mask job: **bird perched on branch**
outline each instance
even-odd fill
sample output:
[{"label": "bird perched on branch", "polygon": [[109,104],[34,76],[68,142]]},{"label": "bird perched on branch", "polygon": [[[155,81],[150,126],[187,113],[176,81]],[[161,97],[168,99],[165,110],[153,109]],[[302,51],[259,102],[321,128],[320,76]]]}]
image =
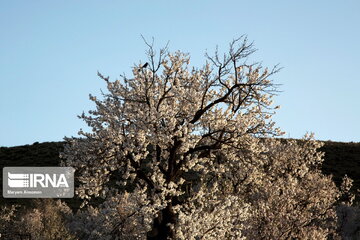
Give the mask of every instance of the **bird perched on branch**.
[{"label": "bird perched on branch", "polygon": [[145,68],[147,68],[149,64],[148,63],[147,61],[145,64],[138,69],[138,71],[140,71]]}]

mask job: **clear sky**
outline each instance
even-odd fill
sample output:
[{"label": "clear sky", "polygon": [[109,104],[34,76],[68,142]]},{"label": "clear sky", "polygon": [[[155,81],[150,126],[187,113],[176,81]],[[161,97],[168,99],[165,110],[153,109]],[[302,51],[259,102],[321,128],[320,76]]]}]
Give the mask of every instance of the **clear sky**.
[{"label": "clear sky", "polygon": [[317,139],[323,140],[360,142],[360,1],[315,0],[253,1],[131,1],[39,1],[12,1],[0,1],[0,146],[13,146],[48,141],[60,141],[65,136],[76,136],[79,129],[85,127],[85,123],[78,119],[77,115],[94,108],[87,94],[100,95],[100,89],[106,90],[105,83],[96,76],[97,71],[116,79],[123,73],[129,73],[133,64],[146,61],[144,52],[146,48],[140,35],[150,39],[154,36],[156,47],[163,47],[169,39],[171,51],[180,50],[191,53],[193,65],[200,66],[205,62],[204,54],[207,49],[210,53],[217,45],[224,51],[232,39],[244,34],[254,41],[258,50],[253,58],[270,67],[278,63],[284,69],[273,78],[276,83],[282,84],[280,95],[274,99],[282,107],[274,118],[278,126],[287,132],[286,137],[299,138],[307,132],[314,132]]}]

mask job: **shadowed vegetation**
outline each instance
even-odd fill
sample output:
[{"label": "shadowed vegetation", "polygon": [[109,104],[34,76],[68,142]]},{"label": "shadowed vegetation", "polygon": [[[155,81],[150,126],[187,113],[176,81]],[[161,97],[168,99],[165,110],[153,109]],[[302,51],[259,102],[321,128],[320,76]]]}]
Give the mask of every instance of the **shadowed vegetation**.
[{"label": "shadowed vegetation", "polygon": [[[332,174],[335,182],[339,187],[342,177],[346,174],[355,181],[354,182],[353,190],[360,189],[360,143],[349,143],[325,141],[325,145],[319,150],[325,152],[325,160],[322,166],[322,169],[325,174]],[[7,166],[58,166],[60,162],[59,152],[63,150],[64,142],[47,142],[41,143],[35,142],[34,144],[21,146],[9,147],[0,147],[0,165],[1,169]],[[31,204],[31,199],[4,199],[1,193],[0,205],[7,204],[22,204],[27,205]],[[80,200],[76,198],[72,199],[64,199],[67,204],[73,209],[77,209],[80,204]],[[1,170],[0,179],[2,183],[2,172]],[[2,185],[1,183],[0,188],[2,193]]]}]

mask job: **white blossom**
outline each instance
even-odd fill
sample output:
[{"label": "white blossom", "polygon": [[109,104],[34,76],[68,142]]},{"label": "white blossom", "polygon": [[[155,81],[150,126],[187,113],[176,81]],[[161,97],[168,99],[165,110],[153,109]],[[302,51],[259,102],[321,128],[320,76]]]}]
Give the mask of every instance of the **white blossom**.
[{"label": "white blossom", "polygon": [[[308,137],[301,142],[293,141],[285,142],[271,138],[282,133],[271,119],[277,106],[272,105],[276,87],[270,78],[278,69],[264,69],[258,64],[248,64],[244,61],[254,50],[246,39],[240,38],[230,44],[230,51],[222,57],[218,54],[208,58],[208,62],[201,68],[190,68],[190,57],[182,52],[168,53],[162,48],[157,59],[151,44],[148,51],[149,68],[143,69],[141,64],[133,68],[133,77],[112,82],[107,78],[99,74],[106,82],[108,93],[104,93],[102,98],[89,96],[96,105],[96,109],[80,116],[92,130],[89,134],[80,130],[80,138],[66,138],[67,144],[62,155],[65,164],[76,168],[81,184],[77,190],[79,196],[89,201],[92,197],[101,196],[115,200],[120,195],[113,195],[114,190],[133,192],[141,195],[141,201],[134,204],[144,220],[140,236],[147,230],[149,239],[313,239],[324,239],[333,233],[335,217],[333,206],[340,194],[331,179],[319,171],[323,154],[316,152],[320,145]],[[113,215],[113,207],[104,205],[99,209],[89,208],[88,216],[99,217],[105,223],[100,231],[95,225],[91,236],[110,228],[106,224]],[[99,212],[107,209],[111,212]]]}]

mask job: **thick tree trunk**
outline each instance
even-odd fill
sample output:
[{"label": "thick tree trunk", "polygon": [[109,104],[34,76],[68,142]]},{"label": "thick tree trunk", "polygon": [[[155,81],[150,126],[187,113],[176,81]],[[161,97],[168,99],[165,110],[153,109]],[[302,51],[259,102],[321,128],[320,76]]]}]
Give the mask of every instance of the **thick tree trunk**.
[{"label": "thick tree trunk", "polygon": [[176,222],[176,217],[174,213],[172,208],[172,204],[171,203],[164,209],[163,209],[159,215],[154,221],[152,230],[148,234],[147,239],[150,240],[164,240],[173,239],[174,237],[174,233],[168,225],[169,223],[171,224],[175,224]]}]

